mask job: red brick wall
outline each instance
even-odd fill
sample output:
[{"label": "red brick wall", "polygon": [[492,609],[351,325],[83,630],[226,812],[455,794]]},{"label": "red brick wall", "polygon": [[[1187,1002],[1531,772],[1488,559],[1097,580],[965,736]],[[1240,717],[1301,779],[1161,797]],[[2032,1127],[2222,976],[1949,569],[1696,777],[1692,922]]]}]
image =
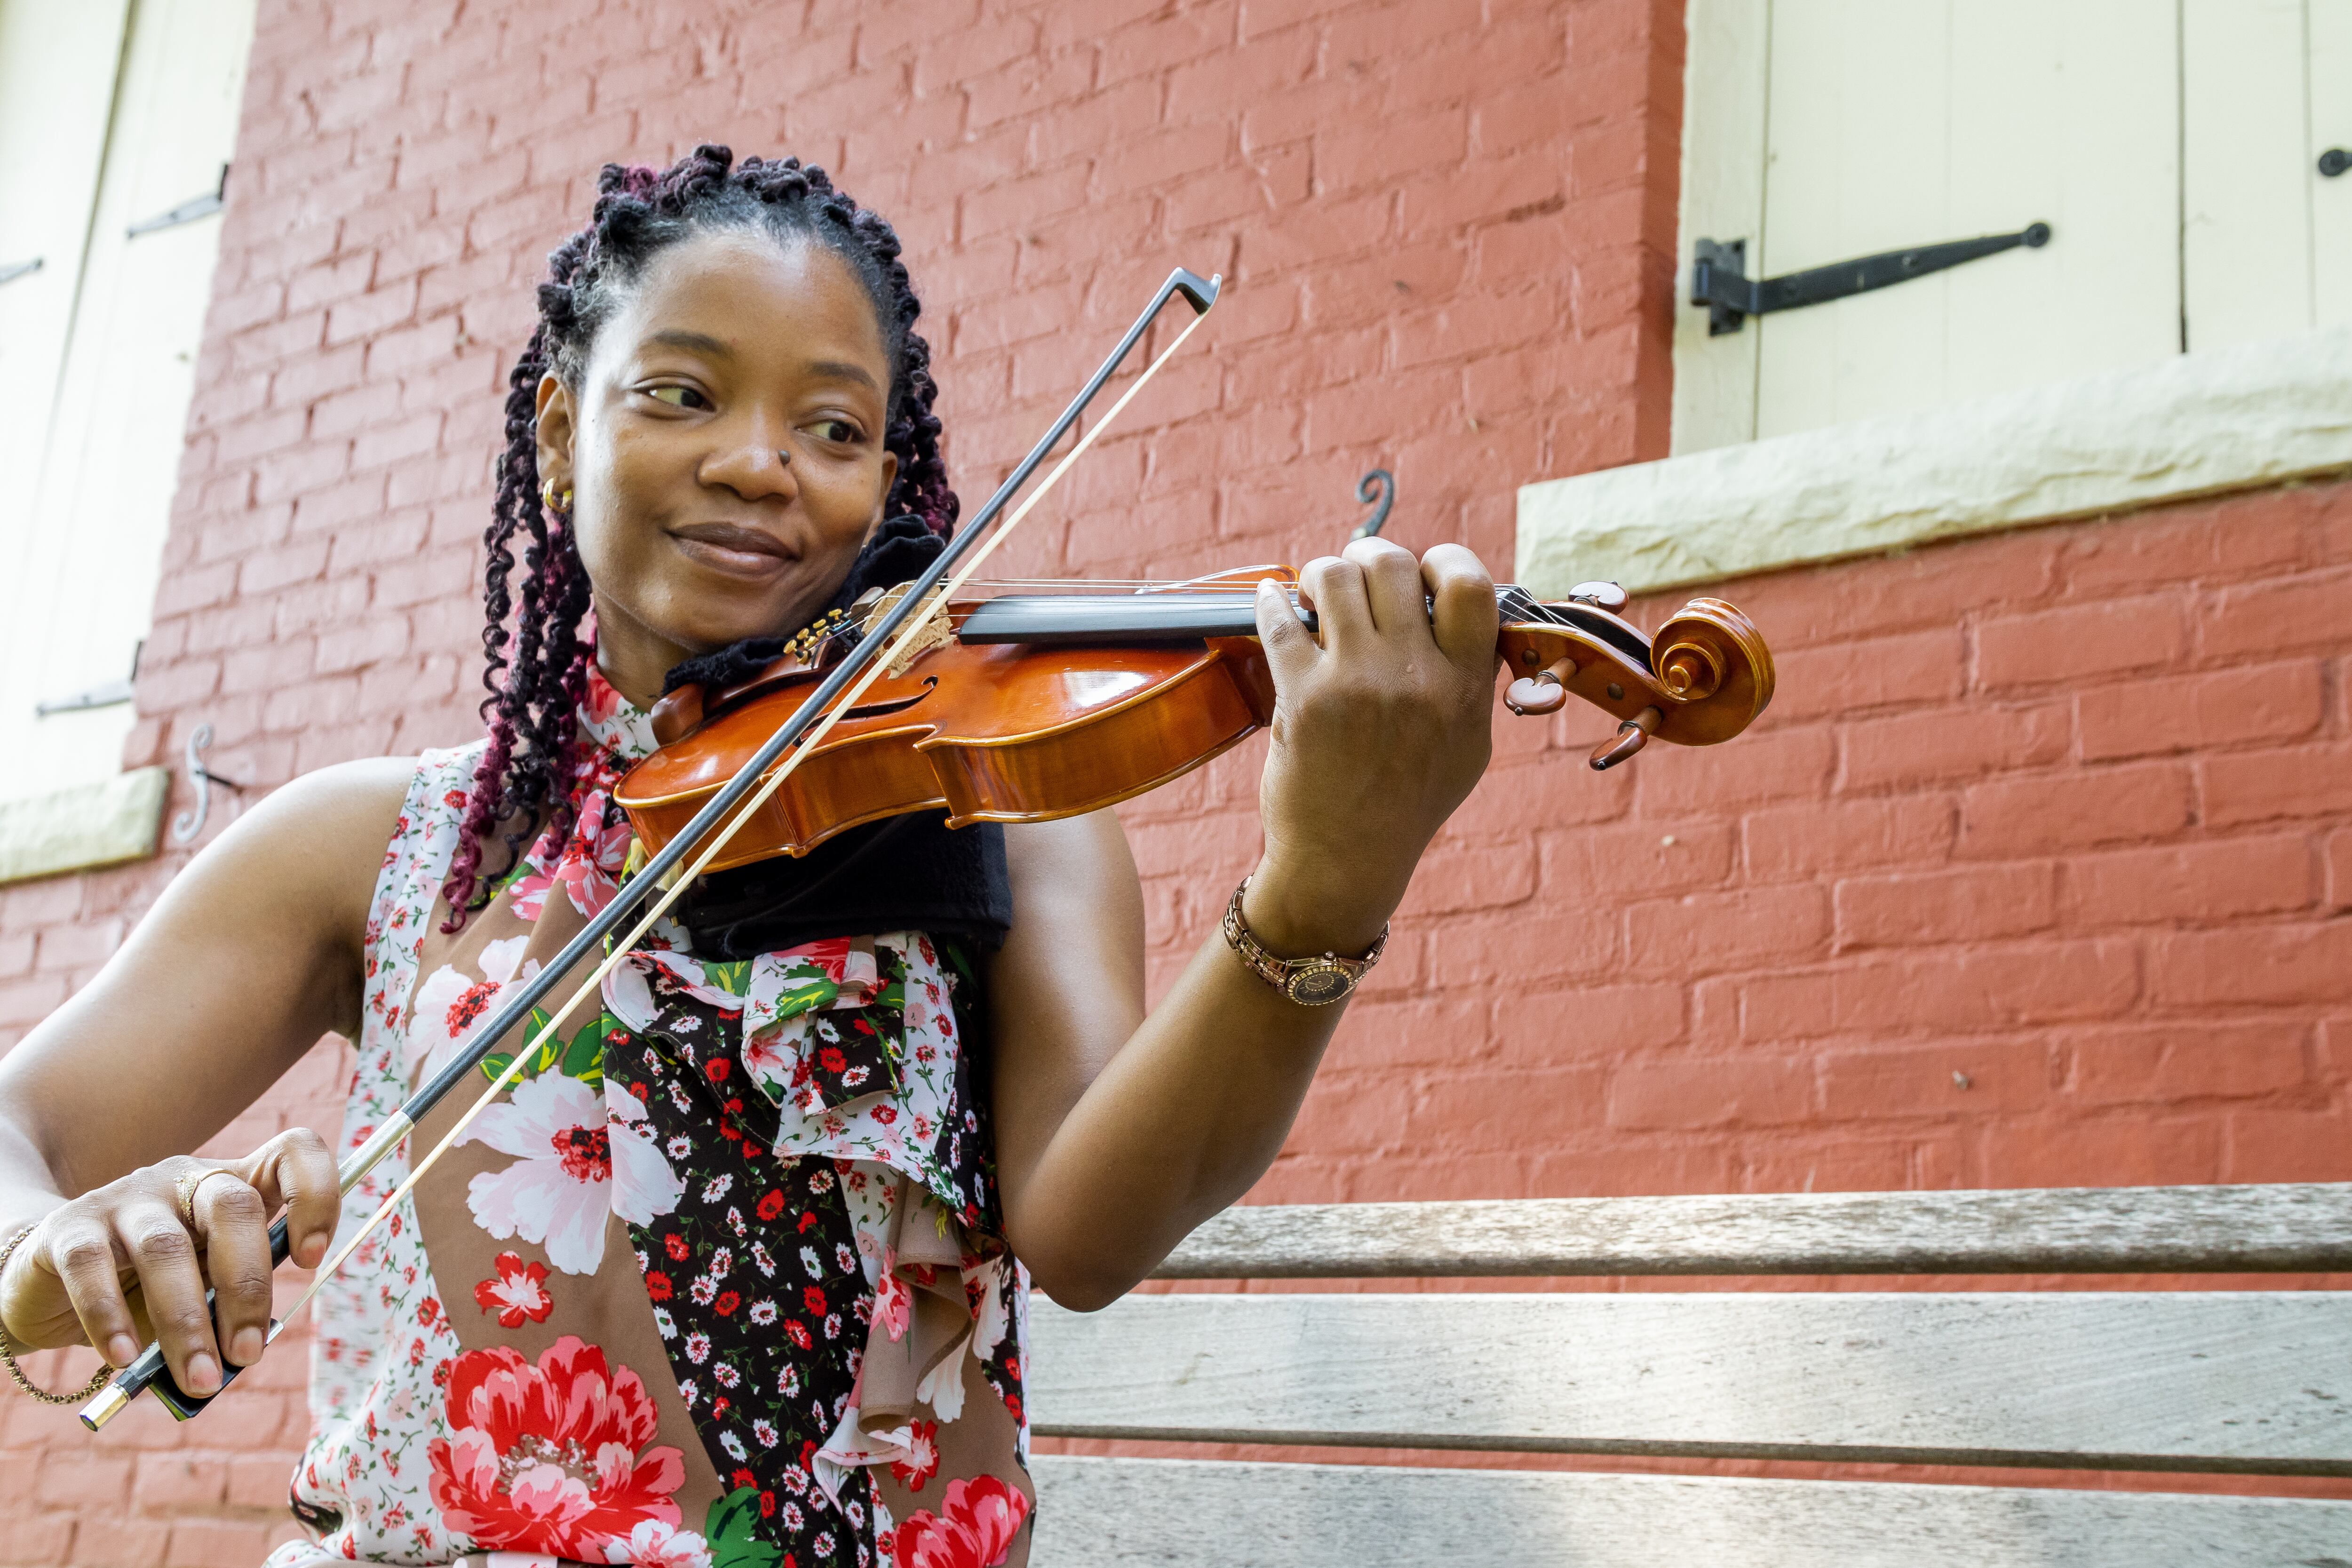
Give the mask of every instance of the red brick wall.
[{"label": "red brick wall", "polygon": [[1710,752],[1653,752],[1596,779],[1575,758],[1605,727],[1580,714],[1547,726],[1501,718],[1498,764],[1416,886],[1405,916],[1412,953],[1356,1009],[1264,1194],[1279,1200],[2322,1180],[2352,1175],[2352,727],[2344,679],[2352,642],[2352,484],[2335,482],[1992,537],[1887,560],[1799,570],[1727,585],[1774,644],[1780,690],[1748,737]]},{"label": "red brick wall", "polygon": [[[462,739],[474,728],[477,551],[504,372],[530,326],[530,285],[607,158],[665,159],[701,138],[815,159],[898,223],[928,302],[959,479],[975,497],[1014,458],[1171,264],[1227,274],[1229,300],[1010,552],[1023,570],[1138,575],[1307,556],[1343,536],[1357,474],[1385,462],[1402,487],[1392,538],[1465,541],[1505,565],[1517,483],[1664,455],[1681,41],[1671,0],[906,2],[605,5],[264,0],[186,461],[128,762],[173,761],[194,724],[215,725],[218,771],[268,784],[340,759]],[[1265,1197],[1279,1200],[2335,1177],[2347,1173],[2338,902],[2352,902],[2343,663],[2352,494],[2315,487],[1729,585],[1780,653],[1781,697],[1751,736],[1717,754],[1656,752],[1606,778],[1580,767],[1595,720],[1498,721],[1498,766],[1427,867]],[[0,1561],[249,1564],[278,1534],[288,1457],[303,1434],[299,1357],[284,1350],[187,1428],[142,1407],[96,1440],[21,1398],[0,1405]],[[1129,812],[1148,881],[1158,978],[1200,938],[1255,849],[1253,748]],[[178,860],[0,890],[0,1029],[12,1040],[100,963]],[[342,1065],[326,1045],[215,1146],[245,1147],[288,1122],[335,1127]]]}]

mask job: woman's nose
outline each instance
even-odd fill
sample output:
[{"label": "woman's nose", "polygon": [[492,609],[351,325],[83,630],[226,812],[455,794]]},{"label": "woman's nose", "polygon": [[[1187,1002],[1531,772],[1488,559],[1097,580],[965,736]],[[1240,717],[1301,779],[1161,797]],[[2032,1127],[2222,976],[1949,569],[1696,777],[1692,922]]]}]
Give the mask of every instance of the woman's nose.
[{"label": "woman's nose", "polygon": [[777,495],[788,500],[798,492],[790,447],[775,444],[772,433],[755,428],[743,433],[740,439],[728,443],[705,463],[701,476],[704,482],[730,488],[747,500],[760,500]]}]

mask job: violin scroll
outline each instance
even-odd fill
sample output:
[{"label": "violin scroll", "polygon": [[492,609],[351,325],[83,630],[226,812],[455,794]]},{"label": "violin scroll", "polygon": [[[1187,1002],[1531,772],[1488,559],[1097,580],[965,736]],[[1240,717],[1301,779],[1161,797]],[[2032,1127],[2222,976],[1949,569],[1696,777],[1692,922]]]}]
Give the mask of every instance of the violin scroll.
[{"label": "violin scroll", "polygon": [[1773,690],[1774,674],[1769,647],[1751,622],[1734,606],[1715,598],[1694,599],[1650,637],[1613,612],[1624,596],[1593,591],[1612,584],[1584,584],[1567,601],[1542,606],[1507,595],[1499,649],[1513,676],[1503,700],[1517,715],[1538,716],[1559,711],[1573,694],[1619,719],[1618,733],[1595,750],[1591,763],[1597,771],[1612,767],[1636,754],[1653,737],[1685,745],[1714,744],[1738,734],[1764,710]]}]

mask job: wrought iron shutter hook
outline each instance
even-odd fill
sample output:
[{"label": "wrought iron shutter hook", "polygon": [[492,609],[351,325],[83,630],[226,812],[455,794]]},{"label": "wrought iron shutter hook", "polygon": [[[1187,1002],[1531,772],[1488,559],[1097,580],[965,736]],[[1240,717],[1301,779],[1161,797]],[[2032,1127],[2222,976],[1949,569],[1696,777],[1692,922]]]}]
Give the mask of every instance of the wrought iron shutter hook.
[{"label": "wrought iron shutter hook", "polygon": [[1376,468],[1363,475],[1355,489],[1355,498],[1360,504],[1376,504],[1375,511],[1350,532],[1350,541],[1378,536],[1389,517],[1395,497],[1395,480],[1391,470]]},{"label": "wrought iron shutter hook", "polygon": [[173,843],[190,844],[201,834],[209,813],[211,784],[242,795],[247,785],[211,773],[204,764],[201,754],[211,746],[215,732],[209,722],[197,727],[189,737],[184,756],[186,773],[194,784],[196,795],[193,808],[175,816],[171,828]]}]

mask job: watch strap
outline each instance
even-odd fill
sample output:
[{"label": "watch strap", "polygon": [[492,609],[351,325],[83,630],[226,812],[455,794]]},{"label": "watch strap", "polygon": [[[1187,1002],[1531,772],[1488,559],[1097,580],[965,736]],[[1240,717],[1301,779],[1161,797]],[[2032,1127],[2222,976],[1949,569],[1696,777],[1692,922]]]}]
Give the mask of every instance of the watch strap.
[{"label": "watch strap", "polygon": [[1311,1006],[1326,1005],[1346,998],[1381,957],[1390,933],[1385,922],[1378,939],[1361,957],[1347,958],[1331,952],[1306,958],[1284,959],[1268,952],[1248,929],[1241,909],[1249,882],[1246,877],[1232,894],[1223,918],[1222,931],[1228,943],[1248,967],[1293,1003]]}]

